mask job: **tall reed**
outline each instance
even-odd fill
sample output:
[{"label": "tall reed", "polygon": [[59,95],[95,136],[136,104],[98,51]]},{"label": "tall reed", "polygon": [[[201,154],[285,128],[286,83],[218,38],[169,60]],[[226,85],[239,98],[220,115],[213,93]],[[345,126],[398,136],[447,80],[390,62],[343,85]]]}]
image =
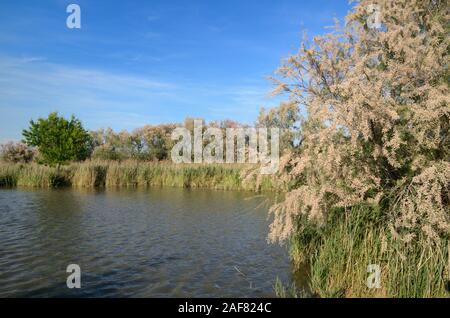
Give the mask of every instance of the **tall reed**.
[{"label": "tall reed", "polygon": [[12,164],[0,163],[0,186],[5,187],[12,187],[17,186],[20,170],[20,165],[14,164]]},{"label": "tall reed", "polygon": [[75,163],[59,168],[51,167],[35,164],[0,164],[0,186],[19,186],[42,187],[68,186],[89,188],[98,187],[160,186],[192,188],[207,188],[227,190],[247,190],[266,191],[275,190],[270,177],[264,177],[262,182],[251,180],[244,182],[240,175],[245,165],[235,164],[175,164],[167,162],[156,163],[132,161],[87,161],[79,163]]},{"label": "tall reed", "polygon": [[92,161],[88,161],[83,163],[75,163],[70,166],[70,169],[72,173],[71,180],[71,185],[75,187],[102,187],[105,185],[105,181],[108,168],[108,164],[104,163]]},{"label": "tall reed", "polygon": [[8,187],[21,186],[46,188],[70,185],[70,170],[66,167],[61,168],[49,167],[33,163],[29,164],[8,164],[2,163],[0,166],[0,186]]},{"label": "tall reed", "polygon": [[[301,220],[300,226],[304,226],[303,231],[292,239],[291,254],[295,264],[308,263],[310,267],[310,289],[317,297],[449,297],[446,289],[449,279],[449,261],[448,238],[432,248],[424,242],[425,238],[420,238],[417,243],[404,243],[391,238],[388,231],[383,225],[383,216],[378,208],[358,206],[347,212],[339,211],[331,212],[326,225],[320,228],[307,228]],[[368,268],[371,264],[380,266],[381,274],[380,288],[369,288],[366,281],[369,277]]]}]

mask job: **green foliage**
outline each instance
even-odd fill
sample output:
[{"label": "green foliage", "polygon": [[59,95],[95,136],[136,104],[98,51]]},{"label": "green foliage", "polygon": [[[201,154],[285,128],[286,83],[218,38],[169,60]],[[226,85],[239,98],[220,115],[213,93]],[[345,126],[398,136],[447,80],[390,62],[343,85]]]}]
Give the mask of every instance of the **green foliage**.
[{"label": "green foliage", "polygon": [[297,104],[290,102],[282,102],[278,107],[266,110],[263,107],[260,111],[257,121],[257,127],[273,128],[272,127],[281,129],[280,142],[280,151],[284,152],[295,149],[301,142],[301,136],[299,124],[300,124],[300,119],[299,108]]},{"label": "green foliage", "polygon": [[[436,246],[432,248],[426,244],[426,239],[422,237],[412,244],[408,245],[392,238],[386,230],[381,210],[375,206],[358,206],[346,211],[337,209],[328,214],[327,221],[323,226],[313,225],[304,218],[298,219],[297,226],[302,229],[296,232],[291,241],[291,255],[296,266],[303,264],[309,264],[310,272],[310,288],[313,294],[320,297],[447,297],[445,285],[449,278],[448,257],[448,239],[443,240]],[[371,264],[376,264],[380,266],[381,272],[381,288],[368,288],[366,284],[368,276],[367,267]]]},{"label": "green foliage", "polygon": [[275,292],[275,295],[280,298],[303,298],[304,295],[298,291],[294,283],[289,286],[285,286],[278,276],[276,279],[273,287]]},{"label": "green foliage", "polygon": [[108,144],[104,144],[99,146],[95,147],[91,155],[91,158],[97,160],[121,160],[122,158],[122,154],[117,151],[114,147]]},{"label": "green foliage", "polygon": [[71,161],[78,161],[86,159],[90,155],[91,141],[91,137],[83,127],[80,121],[73,116],[68,120],[59,116],[56,112],[52,112],[46,119],[40,117],[36,122],[31,119],[29,129],[23,131],[24,142],[28,145],[38,147],[43,163],[52,164],[62,164]]},{"label": "green foliage", "polygon": [[[183,123],[175,124],[171,123],[155,125],[146,125],[136,129],[131,132],[125,131],[115,132],[110,128],[91,131],[90,134],[93,140],[93,150],[91,158],[101,160],[113,160],[122,161],[127,160],[152,161],[161,161],[170,160],[170,153],[176,141],[172,139],[172,132],[178,127],[183,127],[189,130],[192,136],[194,132],[194,118],[187,117]],[[207,123],[201,119],[197,119],[202,121],[203,127],[203,133],[209,128],[219,128],[223,133],[224,154],[226,150],[226,128],[245,128],[247,126],[231,120],[213,121]],[[294,105],[287,105],[282,114],[281,121],[285,118],[289,118],[289,122],[287,126],[289,131],[284,136],[288,143],[292,143],[290,136],[292,125],[290,119],[295,118],[294,109]],[[272,121],[270,125],[273,127],[279,123]],[[210,142],[205,138],[204,145]],[[237,151],[235,148],[235,155]]]},{"label": "green foliage", "polygon": [[110,160],[126,160],[130,159],[144,161],[155,161],[168,160],[173,143],[171,139],[171,134],[176,125],[172,124],[163,124],[159,125],[147,125],[141,128],[136,129],[132,132],[123,131],[116,133],[110,128],[90,132],[93,139],[94,150],[91,159]]}]

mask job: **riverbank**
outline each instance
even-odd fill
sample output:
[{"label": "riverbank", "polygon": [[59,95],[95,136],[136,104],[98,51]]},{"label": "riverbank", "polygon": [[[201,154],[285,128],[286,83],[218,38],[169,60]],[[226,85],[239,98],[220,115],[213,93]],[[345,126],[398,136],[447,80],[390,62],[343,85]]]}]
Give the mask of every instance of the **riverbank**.
[{"label": "riverbank", "polygon": [[[435,245],[426,244],[424,237],[410,244],[391,238],[386,217],[377,206],[356,206],[350,210],[331,210],[323,227],[314,227],[306,220],[298,219],[298,230],[290,241],[290,255],[294,268],[298,268],[308,286],[306,294],[294,286],[286,288],[280,283],[274,285],[277,295],[282,297],[305,296],[328,297],[448,297],[448,288],[450,276],[448,260],[449,259],[448,238]],[[272,176],[253,175],[251,179],[241,177],[247,166],[238,164],[224,165],[154,163],[131,161],[87,161],[80,163],[74,163],[58,168],[35,164],[0,164],[0,187],[22,187],[45,188],[71,187],[78,188],[127,187],[149,186],[183,188],[199,188],[223,190],[276,191],[275,181]],[[369,264],[380,268],[380,288],[369,288],[367,284]]]},{"label": "riverbank", "polygon": [[[299,220],[299,226],[302,230],[297,232],[291,240],[290,249],[290,255],[296,267],[308,265],[309,271],[309,284],[312,295],[318,297],[392,297],[421,298],[448,297],[450,280],[449,263],[449,246],[448,238],[431,244],[423,237],[419,237],[416,241],[407,243],[393,238],[389,230],[385,225],[385,216],[377,206],[356,206],[348,211],[338,210],[330,211],[325,225],[319,228],[312,227],[306,220]],[[276,292],[281,296],[292,296],[287,288],[281,288]],[[378,281],[376,276],[378,269],[380,274]]]},{"label": "riverbank", "polygon": [[158,163],[131,161],[87,161],[79,163],[74,163],[58,168],[33,163],[27,164],[18,164],[0,163],[0,187],[18,187],[16,186],[45,188],[66,187],[85,187],[89,188],[102,187],[133,186],[161,186],[187,188],[206,188],[224,190],[274,191],[275,189],[274,183],[270,176],[256,177],[243,181],[242,172],[246,166],[241,164],[188,164]]}]

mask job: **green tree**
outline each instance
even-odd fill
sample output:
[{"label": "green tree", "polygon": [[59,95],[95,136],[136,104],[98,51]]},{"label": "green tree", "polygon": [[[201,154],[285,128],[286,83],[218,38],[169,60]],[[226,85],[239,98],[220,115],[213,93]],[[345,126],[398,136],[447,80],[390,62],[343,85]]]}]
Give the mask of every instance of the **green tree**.
[{"label": "green tree", "polygon": [[59,115],[55,112],[51,112],[47,118],[39,118],[36,122],[31,119],[29,129],[23,131],[24,142],[28,145],[38,147],[44,163],[53,164],[62,164],[74,160],[78,161],[86,159],[89,155],[92,147],[92,139],[88,132],[83,127],[81,122],[72,115],[69,121]]},{"label": "green tree", "polygon": [[300,122],[301,118],[299,112],[299,106],[293,102],[281,102],[278,107],[267,110],[263,108],[261,109],[256,123],[258,127],[271,128],[273,127],[281,129],[281,143],[280,148],[282,152],[289,150],[293,150],[295,146],[301,144],[302,140],[300,134]]}]

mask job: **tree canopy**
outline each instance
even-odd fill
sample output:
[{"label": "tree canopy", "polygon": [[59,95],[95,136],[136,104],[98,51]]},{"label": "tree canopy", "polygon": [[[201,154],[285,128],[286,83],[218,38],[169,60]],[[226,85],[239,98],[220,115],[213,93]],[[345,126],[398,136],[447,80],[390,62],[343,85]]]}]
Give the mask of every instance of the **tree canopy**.
[{"label": "tree canopy", "polygon": [[68,120],[60,116],[55,112],[51,112],[47,118],[39,118],[37,121],[31,120],[29,128],[23,131],[24,141],[27,145],[37,147],[43,162],[49,164],[62,164],[71,161],[77,161],[86,159],[89,156],[91,148],[91,138],[89,134],[83,127],[81,121],[73,116]]}]

